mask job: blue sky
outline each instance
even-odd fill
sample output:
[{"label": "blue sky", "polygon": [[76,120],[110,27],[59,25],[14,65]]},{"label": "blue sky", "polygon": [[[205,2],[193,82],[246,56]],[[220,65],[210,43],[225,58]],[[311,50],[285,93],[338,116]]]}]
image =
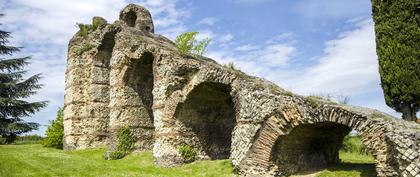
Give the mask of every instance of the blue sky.
[{"label": "blue sky", "polygon": [[[232,62],[240,69],[249,74],[266,78],[284,88],[302,95],[321,95],[330,94],[336,99],[345,96],[350,96],[350,104],[374,108],[396,116],[400,115],[386,106],[384,102],[379,78],[370,0],[224,0],[200,1],[174,0],[170,1],[160,0],[53,0],[2,0],[0,4],[0,12],[7,14],[0,20],[2,29],[13,32],[12,44],[25,47],[17,56],[33,56],[32,64],[27,68],[32,73],[42,73],[44,88],[30,100],[51,100],[48,107],[27,120],[38,122],[43,125],[47,125],[49,120],[54,119],[57,108],[63,106],[64,88],[64,74],[66,66],[67,45],[70,38],[77,30],[75,23],[90,23],[92,16],[101,16],[112,23],[118,16],[119,10],[129,3],[136,3],[147,7],[151,12],[154,19],[156,32],[173,39],[179,34],[188,31],[199,31],[199,39],[212,38],[207,55],[222,64]],[[43,126],[36,133],[42,135],[47,127]]]}]

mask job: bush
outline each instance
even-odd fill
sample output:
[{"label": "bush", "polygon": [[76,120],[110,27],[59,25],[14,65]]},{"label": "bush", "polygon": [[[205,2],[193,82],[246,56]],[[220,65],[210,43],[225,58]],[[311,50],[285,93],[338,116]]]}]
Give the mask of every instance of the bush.
[{"label": "bush", "polygon": [[369,153],[365,145],[363,145],[363,144],[360,137],[358,136],[346,135],[348,136],[345,136],[341,150],[345,152],[351,153],[355,153],[363,155],[368,155]]},{"label": "bush", "polygon": [[120,159],[124,157],[130,153],[133,149],[134,148],[134,144],[136,141],[134,137],[132,135],[130,130],[128,126],[125,126],[119,130],[117,137],[118,140],[117,149],[109,153],[109,155],[107,155],[106,154],[105,159],[110,160],[115,160]]},{"label": "bush", "polygon": [[182,145],[178,147],[178,151],[181,155],[181,156],[183,159],[185,163],[189,163],[195,161],[195,160],[197,153],[194,149],[193,147],[186,145]]},{"label": "bush", "polygon": [[63,116],[64,118],[63,108],[59,108],[58,112],[57,110],[57,115],[55,120],[49,122],[51,123],[48,127],[47,131],[46,132],[46,138],[42,141],[42,145],[45,147],[51,147],[59,149],[62,149],[63,147],[63,139],[64,131]]},{"label": "bush", "polygon": [[26,135],[24,136],[18,136],[13,144],[38,144],[42,143],[43,139],[44,138],[38,135]]},{"label": "bush", "polygon": [[115,160],[124,158],[125,156],[129,154],[127,151],[123,151],[117,150],[116,151],[112,151],[107,158],[107,160]]},{"label": "bush", "polygon": [[207,47],[209,44],[211,40],[212,39],[207,38],[201,41],[196,40],[196,35],[199,33],[197,32],[186,32],[176,37],[175,43],[179,53],[184,54],[190,54],[198,56],[202,55],[207,52]]},{"label": "bush", "polygon": [[0,145],[6,144],[7,140],[6,138],[0,136]]}]

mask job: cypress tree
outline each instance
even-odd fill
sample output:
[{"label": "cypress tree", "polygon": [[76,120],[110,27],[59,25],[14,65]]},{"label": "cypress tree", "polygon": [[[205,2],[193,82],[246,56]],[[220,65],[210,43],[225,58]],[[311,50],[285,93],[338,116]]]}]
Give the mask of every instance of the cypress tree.
[{"label": "cypress tree", "polygon": [[19,134],[28,132],[38,128],[39,124],[32,122],[26,122],[21,118],[29,116],[40,110],[42,108],[46,106],[46,101],[36,102],[30,102],[23,100],[36,93],[36,90],[41,88],[41,86],[38,82],[40,78],[40,74],[37,74],[25,79],[23,78],[26,72],[23,67],[29,64],[30,57],[16,58],[7,59],[2,56],[9,56],[20,50],[20,48],[8,45],[8,38],[10,38],[10,32],[0,30],[0,136],[6,140],[5,143],[12,143]]},{"label": "cypress tree", "polygon": [[379,70],[381,78],[381,85],[384,93],[386,104],[395,110],[402,113],[404,120],[416,121],[416,114],[420,109],[420,46],[420,0],[372,0],[373,19],[375,23],[376,41],[377,46],[376,48],[379,61]]}]

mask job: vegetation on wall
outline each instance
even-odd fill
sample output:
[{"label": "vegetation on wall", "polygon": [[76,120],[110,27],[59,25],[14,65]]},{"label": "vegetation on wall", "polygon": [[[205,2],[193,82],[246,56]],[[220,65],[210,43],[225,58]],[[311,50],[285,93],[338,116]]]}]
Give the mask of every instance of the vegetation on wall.
[{"label": "vegetation on wall", "polygon": [[118,142],[116,150],[112,151],[109,155],[105,157],[108,160],[115,160],[123,158],[127,155],[130,154],[134,147],[135,139],[131,133],[131,132],[128,126],[122,127],[119,131],[117,136]]},{"label": "vegetation on wall", "polygon": [[92,21],[92,24],[87,24],[79,23],[75,24],[79,27],[79,31],[77,33],[78,36],[85,37],[91,32],[96,30],[99,27],[106,24],[106,21],[101,18],[95,17],[94,17]]},{"label": "vegetation on wall", "polygon": [[207,51],[207,47],[212,39],[207,38],[203,40],[199,41],[196,38],[199,33],[197,32],[186,32],[176,37],[175,43],[178,50],[180,54],[189,54],[193,55],[200,56],[206,53]]},{"label": "vegetation on wall", "polygon": [[11,37],[9,32],[0,30],[0,105],[0,136],[4,139],[4,143],[10,144],[15,140],[18,135],[28,132],[38,128],[39,124],[34,122],[26,122],[23,118],[33,114],[46,106],[47,102],[43,101],[37,102],[29,102],[24,100],[37,92],[36,90],[40,89],[42,85],[37,83],[41,77],[40,74],[36,74],[25,79],[26,72],[23,68],[29,64],[30,57],[15,58],[6,59],[2,57],[6,55],[11,55],[20,50],[21,48],[7,45],[9,41],[7,40]]},{"label": "vegetation on wall", "polygon": [[416,0],[402,0],[396,1],[386,0],[372,0],[373,19],[375,23],[376,40],[377,48],[376,48],[380,66],[379,70],[381,78],[381,85],[384,93],[386,104],[395,110],[402,113],[405,120],[416,121],[416,114],[420,109],[420,30],[420,1]]},{"label": "vegetation on wall", "polygon": [[186,145],[182,145],[178,147],[178,151],[183,159],[185,163],[189,163],[195,161],[197,153],[193,147]]},{"label": "vegetation on wall", "polygon": [[47,130],[45,134],[46,134],[46,138],[43,140],[42,145],[45,147],[51,147],[59,149],[62,149],[63,147],[64,126],[63,121],[64,114],[63,113],[63,108],[59,108],[55,120],[50,121],[50,125],[49,125]]}]

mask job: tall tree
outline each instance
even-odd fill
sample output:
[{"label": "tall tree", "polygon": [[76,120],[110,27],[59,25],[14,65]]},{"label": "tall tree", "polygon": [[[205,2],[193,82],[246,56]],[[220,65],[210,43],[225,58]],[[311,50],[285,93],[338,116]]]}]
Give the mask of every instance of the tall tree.
[{"label": "tall tree", "polygon": [[30,102],[23,100],[36,93],[36,90],[41,88],[41,86],[38,82],[40,78],[40,74],[36,74],[26,79],[22,78],[27,72],[22,68],[30,63],[28,61],[31,57],[15,58],[8,59],[1,57],[7,55],[11,56],[13,53],[18,52],[21,48],[7,45],[9,43],[8,38],[11,38],[10,33],[2,30],[0,30],[0,136],[6,139],[6,143],[12,143],[19,134],[28,132],[38,128],[39,124],[32,122],[26,122],[21,118],[29,116],[40,110],[41,108],[45,107],[47,102],[43,101],[39,102]]},{"label": "tall tree", "polygon": [[375,24],[376,39],[377,47],[376,49],[378,54],[381,79],[381,83],[384,93],[386,104],[395,110],[402,113],[405,120],[416,121],[416,114],[420,109],[420,20],[420,0],[372,0],[372,5],[373,17]]}]

